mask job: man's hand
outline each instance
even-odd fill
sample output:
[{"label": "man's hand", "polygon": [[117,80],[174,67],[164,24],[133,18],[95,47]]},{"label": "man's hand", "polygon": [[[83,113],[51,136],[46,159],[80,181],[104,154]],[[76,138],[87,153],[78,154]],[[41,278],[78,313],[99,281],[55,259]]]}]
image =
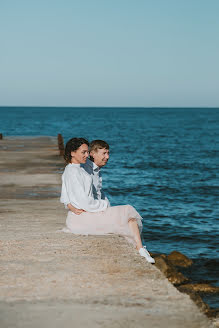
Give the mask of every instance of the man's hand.
[{"label": "man's hand", "polygon": [[83,212],[86,212],[82,209],[79,209],[75,208],[72,204],[68,204],[67,206],[69,209],[70,210],[77,215],[79,215]]}]

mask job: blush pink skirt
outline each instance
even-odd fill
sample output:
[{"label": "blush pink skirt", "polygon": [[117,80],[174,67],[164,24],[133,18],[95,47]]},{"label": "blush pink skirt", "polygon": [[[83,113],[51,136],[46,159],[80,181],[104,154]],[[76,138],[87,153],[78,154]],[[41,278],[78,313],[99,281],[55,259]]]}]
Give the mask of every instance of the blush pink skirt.
[{"label": "blush pink skirt", "polygon": [[128,221],[131,219],[136,219],[139,228],[140,234],[142,231],[142,218],[136,210],[132,206],[128,205],[123,205],[121,206],[115,206],[107,208],[105,211],[97,212],[84,212],[79,215],[77,215],[70,211],[68,213],[66,221],[66,228],[62,229],[65,232],[84,235],[94,235],[117,234],[122,235],[131,243],[136,247],[136,243],[133,235],[129,227]]}]

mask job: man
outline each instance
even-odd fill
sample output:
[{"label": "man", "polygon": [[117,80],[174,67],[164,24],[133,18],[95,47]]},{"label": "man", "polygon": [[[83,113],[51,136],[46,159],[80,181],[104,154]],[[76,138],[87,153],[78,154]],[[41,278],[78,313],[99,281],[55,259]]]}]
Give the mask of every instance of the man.
[{"label": "man", "polygon": [[[102,177],[100,169],[104,166],[105,166],[109,159],[109,146],[105,141],[101,140],[95,140],[90,143],[90,159],[87,159],[86,163],[81,165],[88,174],[92,177],[93,185],[93,195],[95,199],[102,199],[107,200],[108,204],[108,208],[110,205],[110,203],[108,199],[105,195],[102,189]],[[75,208],[71,204],[71,208],[68,209],[72,210],[75,214],[80,215],[83,211],[84,210]]]},{"label": "man", "polygon": [[104,166],[105,166],[109,159],[109,146],[105,141],[101,140],[95,140],[90,143],[90,159],[87,159],[86,163],[81,165],[89,175],[91,175],[93,182],[93,194],[95,199],[103,199],[108,201],[108,206],[110,206],[109,200],[108,199],[105,195],[102,189],[102,177],[100,169]]}]

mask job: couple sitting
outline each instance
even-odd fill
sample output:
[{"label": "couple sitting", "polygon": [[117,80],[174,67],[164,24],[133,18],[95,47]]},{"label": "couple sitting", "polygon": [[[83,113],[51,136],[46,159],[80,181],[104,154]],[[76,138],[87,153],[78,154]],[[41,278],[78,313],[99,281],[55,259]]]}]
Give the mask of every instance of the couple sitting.
[{"label": "couple sitting", "polygon": [[67,216],[65,232],[70,232],[76,234],[89,235],[87,234],[100,235],[112,233],[122,235],[137,248],[141,256],[145,257],[148,262],[153,263],[155,262],[147,250],[145,246],[143,247],[140,235],[142,228],[142,218],[136,210],[131,205],[113,206],[111,207],[108,200],[105,196],[102,190],[102,180],[100,172],[100,168],[106,164],[109,158],[109,146],[106,142],[99,140],[92,141],[89,151],[89,144],[87,140],[83,138],[72,138],[66,144],[64,157],[67,163],[62,178],[62,182],[61,201],[69,211]]}]

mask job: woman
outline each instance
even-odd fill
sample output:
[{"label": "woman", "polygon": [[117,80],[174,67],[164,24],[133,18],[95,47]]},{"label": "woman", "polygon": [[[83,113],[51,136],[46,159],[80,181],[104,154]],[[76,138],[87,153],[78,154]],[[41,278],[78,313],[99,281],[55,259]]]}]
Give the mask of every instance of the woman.
[{"label": "woman", "polygon": [[[93,198],[92,177],[79,165],[85,163],[89,155],[89,151],[88,148],[89,144],[87,140],[82,138],[72,138],[67,143],[65,149],[65,158],[67,165],[62,176],[62,187],[61,198],[60,200],[69,210],[66,221],[67,228],[63,231],[79,234],[88,234],[101,235],[110,233],[121,234],[138,249],[140,255],[145,257],[148,262],[153,263],[155,262],[146,249],[146,247],[143,247],[140,235],[139,228],[142,229],[142,218],[132,206],[128,205],[109,207],[107,200],[97,199]],[[76,215],[75,208],[79,210]]]}]

